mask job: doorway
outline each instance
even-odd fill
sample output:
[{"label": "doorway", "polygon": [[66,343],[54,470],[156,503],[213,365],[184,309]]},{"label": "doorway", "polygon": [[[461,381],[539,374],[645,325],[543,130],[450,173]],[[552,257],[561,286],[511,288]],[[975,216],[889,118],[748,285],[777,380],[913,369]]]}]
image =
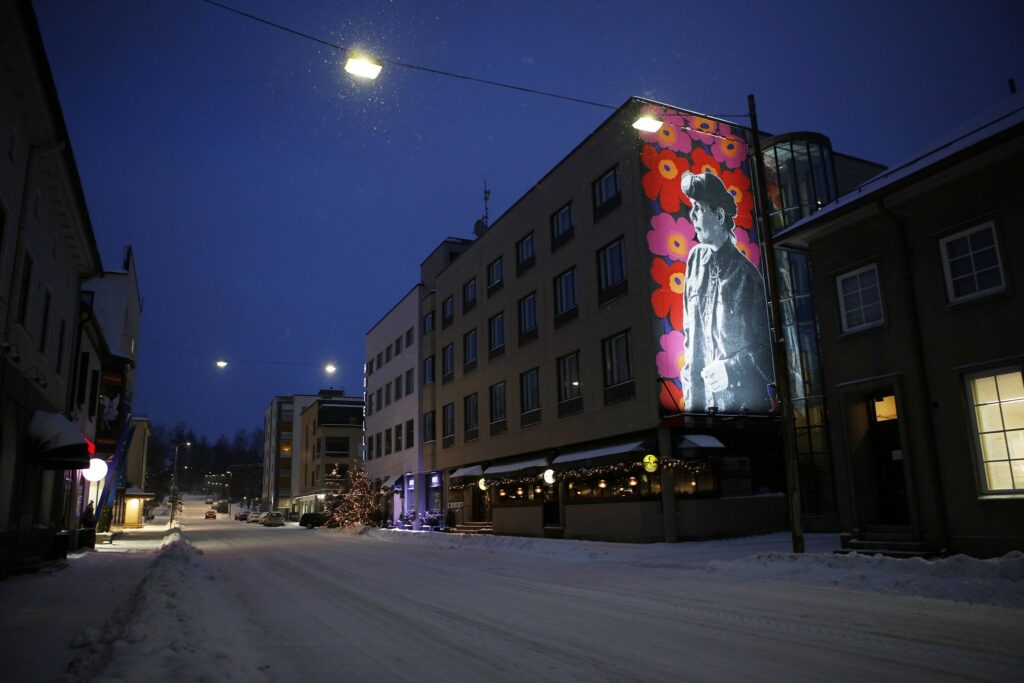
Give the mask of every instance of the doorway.
[{"label": "doorway", "polygon": [[854,497],[859,527],[864,531],[907,533],[911,522],[908,500],[908,487],[900,412],[896,394],[890,387],[865,393],[860,392],[848,396],[847,409],[847,432],[849,439],[849,454]]}]

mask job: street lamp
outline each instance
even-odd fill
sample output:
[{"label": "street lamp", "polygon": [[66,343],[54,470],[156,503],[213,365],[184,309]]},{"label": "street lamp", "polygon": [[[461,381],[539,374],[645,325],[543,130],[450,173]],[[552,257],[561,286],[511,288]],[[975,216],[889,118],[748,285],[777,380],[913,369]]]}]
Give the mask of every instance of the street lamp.
[{"label": "street lamp", "polygon": [[192,444],[188,441],[175,444],[172,474],[171,497],[171,508],[169,526],[172,526],[175,519],[178,502],[177,471],[178,453],[181,446],[190,447]]}]

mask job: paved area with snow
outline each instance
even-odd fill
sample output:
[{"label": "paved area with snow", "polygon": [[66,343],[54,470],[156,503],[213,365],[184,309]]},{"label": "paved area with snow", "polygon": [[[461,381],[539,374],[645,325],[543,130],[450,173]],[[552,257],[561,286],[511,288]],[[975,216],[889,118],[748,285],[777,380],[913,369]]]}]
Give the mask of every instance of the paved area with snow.
[{"label": "paved area with snow", "polygon": [[0,581],[0,677],[5,681],[429,681],[474,680],[601,681],[740,680],[1018,680],[1024,663],[1024,558],[1019,552],[989,562],[960,557],[931,561],[833,555],[835,536],[809,536],[807,555],[790,555],[788,534],[698,543],[633,545],[428,533],[259,527],[230,519],[205,520],[203,501],[187,501],[181,527],[169,531],[166,524],[127,534],[110,546],[75,556],[43,573]]}]

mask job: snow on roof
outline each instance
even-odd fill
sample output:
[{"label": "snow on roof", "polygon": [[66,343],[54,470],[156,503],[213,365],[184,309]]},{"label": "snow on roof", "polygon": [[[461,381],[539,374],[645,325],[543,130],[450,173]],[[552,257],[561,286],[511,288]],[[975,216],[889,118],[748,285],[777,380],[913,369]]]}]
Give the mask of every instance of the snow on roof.
[{"label": "snow on roof", "polygon": [[779,238],[793,234],[813,223],[817,223],[839,210],[862,201],[944,160],[1024,123],[1024,105],[1020,96],[1011,96],[998,104],[984,110],[974,117],[947,133],[927,147],[925,151],[913,155],[860,185],[855,189],[827,204],[811,215],[791,225],[779,234]]}]

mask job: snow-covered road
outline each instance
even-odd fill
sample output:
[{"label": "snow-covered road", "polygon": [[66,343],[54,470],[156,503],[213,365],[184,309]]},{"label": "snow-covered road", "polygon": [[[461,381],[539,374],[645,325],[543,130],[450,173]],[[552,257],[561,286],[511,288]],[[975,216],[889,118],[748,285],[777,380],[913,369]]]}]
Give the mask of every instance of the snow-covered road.
[{"label": "snow-covered road", "polygon": [[[229,519],[202,520],[203,505],[192,505],[183,516],[183,535],[162,549],[128,619],[107,649],[110,664],[102,664],[103,648],[77,663],[78,681],[100,673],[100,680],[156,680],[239,681],[577,681],[945,679],[1015,680],[1024,664],[1024,609],[877,592],[878,582],[858,582],[858,590],[823,584],[821,571],[805,573],[806,581],[765,567],[795,563],[788,559],[749,561],[732,559],[766,550],[779,537],[742,542],[640,546],[373,531],[365,534],[322,529],[266,528]],[[986,586],[1021,592],[1020,577],[984,579]],[[830,584],[857,575],[826,562]]]}]

